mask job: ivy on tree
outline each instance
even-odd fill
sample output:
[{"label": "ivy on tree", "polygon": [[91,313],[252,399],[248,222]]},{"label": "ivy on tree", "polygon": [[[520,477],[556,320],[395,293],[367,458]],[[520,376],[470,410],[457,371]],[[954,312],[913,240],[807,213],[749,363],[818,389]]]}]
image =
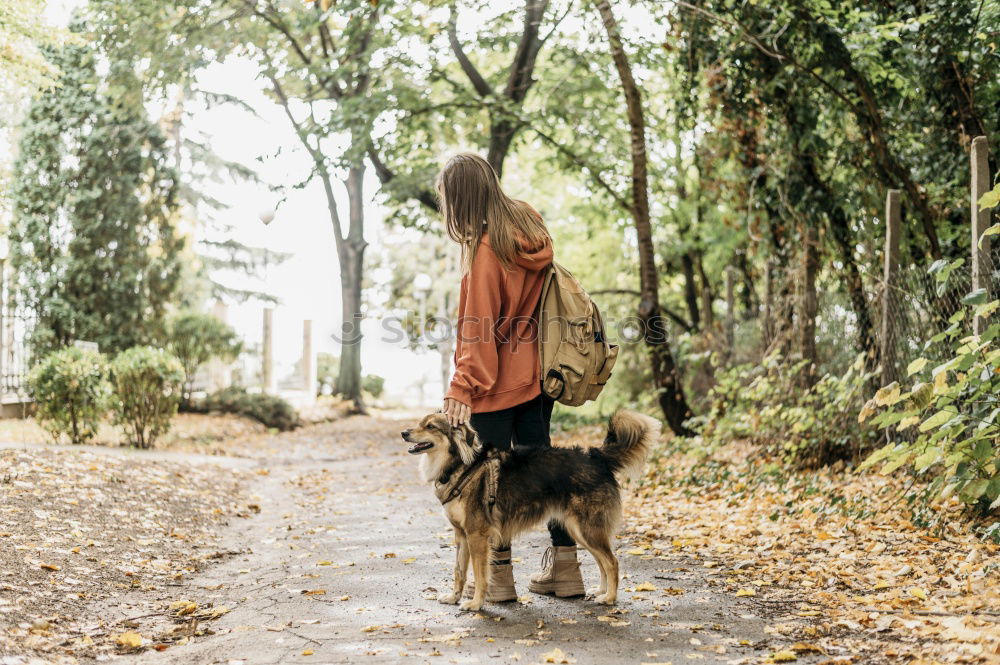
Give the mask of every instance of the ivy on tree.
[{"label": "ivy on tree", "polygon": [[30,345],[36,356],[79,340],[95,341],[103,351],[112,352],[151,340],[176,292],[180,271],[178,256],[184,241],[175,233],[176,177],[168,162],[161,131],[146,117],[141,92],[130,63],[112,60],[107,75],[97,75],[95,53],[87,47],[74,45],[50,52],[50,59],[62,72],[59,85],[44,92],[31,106],[22,129],[12,193],[14,216],[10,231],[10,256],[18,302],[38,317]]}]

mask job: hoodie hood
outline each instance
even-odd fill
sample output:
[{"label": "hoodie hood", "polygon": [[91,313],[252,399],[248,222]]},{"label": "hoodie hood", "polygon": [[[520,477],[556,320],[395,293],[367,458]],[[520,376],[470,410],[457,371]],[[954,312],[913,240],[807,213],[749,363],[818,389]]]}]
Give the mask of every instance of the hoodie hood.
[{"label": "hoodie hood", "polygon": [[540,247],[532,249],[524,239],[521,243],[522,249],[516,260],[517,265],[529,271],[538,271],[548,267],[553,262],[553,248],[550,240],[546,238],[545,242]]},{"label": "hoodie hood", "polygon": [[[535,272],[545,269],[552,263],[554,254],[550,239],[546,238],[543,244],[537,247],[532,247],[525,238],[521,240],[521,250],[514,263],[525,270]],[[492,248],[488,234],[484,234],[482,238],[483,243]]]}]

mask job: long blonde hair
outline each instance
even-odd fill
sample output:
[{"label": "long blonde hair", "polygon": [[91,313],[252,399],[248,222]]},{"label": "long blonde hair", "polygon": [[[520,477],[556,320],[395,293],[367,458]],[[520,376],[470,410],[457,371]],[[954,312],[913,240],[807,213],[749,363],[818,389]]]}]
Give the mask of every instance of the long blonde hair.
[{"label": "long blonde hair", "polygon": [[469,271],[484,233],[488,233],[491,248],[505,269],[510,269],[524,248],[539,248],[551,239],[540,216],[526,203],[512,199],[502,191],[497,173],[486,160],[474,153],[459,153],[449,159],[438,174],[436,184],[449,237],[461,245],[464,271]]}]

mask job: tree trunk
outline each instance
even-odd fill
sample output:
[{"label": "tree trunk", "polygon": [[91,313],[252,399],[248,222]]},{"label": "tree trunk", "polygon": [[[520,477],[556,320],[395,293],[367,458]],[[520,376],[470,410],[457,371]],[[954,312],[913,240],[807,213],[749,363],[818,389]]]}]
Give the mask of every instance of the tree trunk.
[{"label": "tree trunk", "polygon": [[812,16],[806,10],[799,10],[800,15],[806,20],[817,25],[819,33],[820,43],[829,62],[840,71],[845,80],[852,86],[860,102],[853,104],[851,110],[862,130],[876,173],[886,188],[902,187],[906,193],[908,202],[921,224],[928,242],[930,255],[935,259],[941,259],[942,249],[937,233],[936,217],[931,208],[925,191],[918,186],[909,168],[904,165],[897,154],[892,151],[883,121],[883,114],[878,105],[871,82],[855,66],[851,52],[844,42],[842,36],[828,25]]},{"label": "tree trunk", "polygon": [[698,331],[700,324],[700,316],[697,287],[694,264],[691,251],[682,254],[681,259],[682,269],[684,280],[684,296],[692,331]]},{"label": "tree trunk", "polygon": [[349,231],[346,238],[337,243],[341,279],[342,309],[341,351],[339,372],[336,384],[336,393],[353,402],[355,410],[360,413],[366,412],[361,388],[362,298],[361,292],[363,273],[363,260],[366,243],[363,236],[364,213],[363,208],[363,180],[365,168],[362,164],[351,167],[345,183],[349,201]]},{"label": "tree trunk", "polygon": [[825,213],[833,240],[837,248],[842,266],[842,276],[857,322],[858,337],[857,344],[858,351],[866,353],[866,366],[871,369],[878,365],[878,352],[875,342],[874,323],[864,291],[861,274],[854,255],[855,241],[847,214],[830,185],[821,177],[811,151],[799,149],[798,142],[804,137],[812,133],[813,127],[804,126],[790,103],[784,108],[784,117],[793,137],[800,176],[807,187],[815,193],[814,200],[817,207]]},{"label": "tree trunk", "polygon": [[621,81],[622,90],[626,100],[628,121],[630,126],[632,171],[631,210],[636,230],[640,268],[640,299],[638,314],[644,326],[644,341],[650,352],[651,367],[659,403],[669,426],[677,435],[688,436],[695,433],[683,423],[692,415],[685,398],[679,372],[669,347],[666,326],[661,313],[658,295],[658,280],[648,201],[647,156],[645,134],[645,123],[640,94],[624,50],[616,20],[608,0],[598,0],[597,7],[608,36],[611,53]]},{"label": "tree trunk", "polygon": [[799,324],[800,342],[799,347],[802,358],[810,363],[804,370],[803,387],[811,387],[815,381],[817,363],[816,332],[816,320],[818,305],[816,286],[816,276],[819,264],[817,232],[814,226],[803,227],[802,267],[803,283],[799,306]]}]

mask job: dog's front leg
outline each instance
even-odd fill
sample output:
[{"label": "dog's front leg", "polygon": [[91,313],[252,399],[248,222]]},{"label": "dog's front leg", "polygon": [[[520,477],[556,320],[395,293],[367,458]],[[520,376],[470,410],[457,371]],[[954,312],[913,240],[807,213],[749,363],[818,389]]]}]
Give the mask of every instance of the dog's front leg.
[{"label": "dog's front leg", "polygon": [[467,538],[467,547],[473,568],[473,573],[476,581],[473,599],[463,601],[460,605],[460,610],[477,611],[481,609],[484,602],[487,591],[489,575],[489,543],[488,536],[480,533],[468,533]]},{"label": "dog's front leg", "polygon": [[460,598],[466,582],[467,573],[469,562],[469,549],[467,537],[461,528],[455,527],[456,557],[456,561],[454,571],[454,588],[452,593],[442,593],[438,598],[439,602],[447,604],[457,604]]}]

